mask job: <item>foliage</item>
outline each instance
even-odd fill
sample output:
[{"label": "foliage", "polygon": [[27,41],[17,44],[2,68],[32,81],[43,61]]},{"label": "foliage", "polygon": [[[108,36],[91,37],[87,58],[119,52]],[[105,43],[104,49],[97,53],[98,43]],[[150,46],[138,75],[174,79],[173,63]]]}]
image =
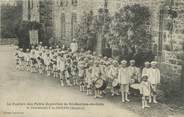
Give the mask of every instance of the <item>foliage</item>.
[{"label": "foliage", "polygon": [[112,35],[115,40],[111,40],[116,44],[121,44],[120,45],[120,46],[125,45],[128,47],[147,48],[149,48],[151,41],[151,36],[149,32],[147,32],[147,23],[149,26],[150,13],[148,8],[143,6],[138,5],[134,5],[132,6],[127,6],[121,9],[120,10],[120,11],[116,13],[113,19],[112,27],[113,27],[112,31]]},{"label": "foliage", "polygon": [[84,12],[84,14],[79,25],[78,26],[76,36],[76,38],[79,44],[79,48],[80,47],[85,49],[94,50],[96,43],[96,31],[94,25],[94,17],[96,16],[94,16],[92,11],[91,11],[88,13]]},{"label": "foliage", "polygon": [[[15,32],[17,39],[18,37],[19,43],[19,47],[21,47],[25,49],[30,47],[30,46],[29,31],[32,30],[37,30],[41,31],[42,29],[42,27],[40,23],[36,22],[23,21],[15,27],[18,27],[16,28],[16,32]],[[40,34],[40,32],[38,33]],[[40,37],[40,35],[38,36]]]},{"label": "foliage", "polygon": [[79,25],[77,31],[77,35],[76,37],[79,42],[79,47],[85,48],[90,50],[94,50],[97,44],[97,39],[99,34],[101,34],[103,38],[103,41],[105,41],[105,35],[108,35],[110,27],[111,17],[110,17],[108,9],[102,9],[102,8],[98,10],[98,14],[94,15],[92,11],[91,11],[88,13],[85,12]]},{"label": "foliage", "polygon": [[[112,16],[110,16],[108,9],[104,8],[99,9],[97,15],[93,15],[92,11],[89,13],[85,13],[80,24],[78,25],[77,39],[79,42],[79,46],[84,47],[82,48],[87,48],[91,45],[90,49],[94,49],[96,44],[97,38],[102,38],[102,47],[105,48],[119,48],[121,51],[122,47],[125,54],[124,53],[126,59],[131,59],[138,56],[142,55],[146,56],[149,55],[152,57],[154,56],[150,50],[151,50],[151,45],[152,41],[151,39],[151,35],[149,31],[150,19],[150,12],[148,8],[148,7],[137,5],[135,5],[131,6],[127,6],[121,9]],[[148,59],[153,61],[153,58]],[[139,59],[141,58],[137,58],[135,59]]]},{"label": "foliage", "polygon": [[2,5],[1,8],[1,34],[2,38],[14,38],[16,37],[15,30],[17,25],[21,23],[20,22],[22,17],[22,7],[20,3],[18,2],[17,1],[17,6],[6,5]]},{"label": "foliage", "polygon": [[[136,4],[136,5],[131,6],[127,6],[123,8],[121,8],[118,12],[117,11],[113,17],[111,25],[112,28],[110,33],[110,37],[108,41],[106,42],[108,42],[116,48],[123,48],[123,53],[121,56],[122,59],[128,59],[126,60],[135,59],[139,62],[137,62],[138,66],[142,65],[144,61],[149,61],[153,60],[154,56],[151,50],[151,45],[152,41],[151,39],[151,35],[148,28],[150,21],[150,12],[148,8],[144,6],[141,6]],[[150,56],[150,58],[147,58],[147,56]]]}]

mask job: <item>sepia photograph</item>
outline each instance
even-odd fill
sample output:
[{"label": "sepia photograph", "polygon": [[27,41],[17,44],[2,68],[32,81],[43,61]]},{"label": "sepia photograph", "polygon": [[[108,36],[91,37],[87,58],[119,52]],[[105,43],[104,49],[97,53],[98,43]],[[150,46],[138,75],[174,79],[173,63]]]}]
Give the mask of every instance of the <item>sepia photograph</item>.
[{"label": "sepia photograph", "polygon": [[184,0],[0,0],[0,117],[184,117]]}]

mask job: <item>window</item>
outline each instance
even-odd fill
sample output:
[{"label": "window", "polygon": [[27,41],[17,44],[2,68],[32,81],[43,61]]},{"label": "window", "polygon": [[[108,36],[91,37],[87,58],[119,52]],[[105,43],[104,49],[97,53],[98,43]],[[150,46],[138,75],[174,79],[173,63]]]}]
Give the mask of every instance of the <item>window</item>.
[{"label": "window", "polygon": [[77,0],[72,0],[72,4],[73,6],[77,6],[78,2]]},{"label": "window", "polygon": [[71,24],[71,38],[73,39],[75,35],[75,33],[77,22],[77,14],[76,13],[72,13]]},{"label": "window", "polygon": [[33,9],[34,5],[33,1],[34,2],[33,0],[29,0],[30,8]]},{"label": "window", "polygon": [[32,19],[31,18],[31,0],[28,0],[28,20]]},{"label": "window", "polygon": [[63,12],[61,15],[61,38],[65,38],[66,31],[66,27],[65,14]]}]

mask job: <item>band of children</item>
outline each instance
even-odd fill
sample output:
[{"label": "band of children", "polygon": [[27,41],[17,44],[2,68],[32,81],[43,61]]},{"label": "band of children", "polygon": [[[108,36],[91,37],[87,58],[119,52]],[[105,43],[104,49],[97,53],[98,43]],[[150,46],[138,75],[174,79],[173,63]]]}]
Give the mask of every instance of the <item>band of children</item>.
[{"label": "band of children", "polygon": [[59,78],[62,87],[66,86],[71,87],[79,87],[80,92],[85,92],[89,96],[93,96],[93,94],[95,98],[102,98],[105,94],[109,93],[113,96],[117,95],[118,97],[121,93],[121,100],[124,104],[124,102],[130,102],[129,97],[133,96],[142,95],[142,108],[149,108],[148,102],[151,103],[157,103],[156,97],[157,93],[157,87],[160,83],[160,71],[157,66],[157,62],[155,61],[149,62],[145,62],[145,65],[143,69],[141,69],[135,66],[136,61],[134,60],[127,61],[123,59],[120,63],[116,60],[107,57],[97,56],[95,52],[87,51],[72,51],[71,49],[61,48],[57,45],[55,48],[46,46],[42,46],[42,42],[37,46],[32,46],[31,49],[27,49],[24,53],[22,48],[16,48],[16,70],[27,71],[34,73],[38,73],[42,75],[46,74],[48,77]]}]

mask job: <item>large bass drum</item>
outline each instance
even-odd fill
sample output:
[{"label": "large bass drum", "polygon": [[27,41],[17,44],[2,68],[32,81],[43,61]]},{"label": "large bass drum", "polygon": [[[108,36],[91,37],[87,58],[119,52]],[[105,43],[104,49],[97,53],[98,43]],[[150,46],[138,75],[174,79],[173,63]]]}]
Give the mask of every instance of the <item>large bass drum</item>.
[{"label": "large bass drum", "polygon": [[100,78],[96,80],[94,86],[95,84],[95,88],[100,90],[104,90],[107,86],[107,85],[106,81]]},{"label": "large bass drum", "polygon": [[120,85],[117,79],[113,79],[112,83],[112,87],[115,88],[120,89]]},{"label": "large bass drum", "polygon": [[31,58],[32,64],[34,64],[32,65],[37,64],[37,60],[35,58]]}]

